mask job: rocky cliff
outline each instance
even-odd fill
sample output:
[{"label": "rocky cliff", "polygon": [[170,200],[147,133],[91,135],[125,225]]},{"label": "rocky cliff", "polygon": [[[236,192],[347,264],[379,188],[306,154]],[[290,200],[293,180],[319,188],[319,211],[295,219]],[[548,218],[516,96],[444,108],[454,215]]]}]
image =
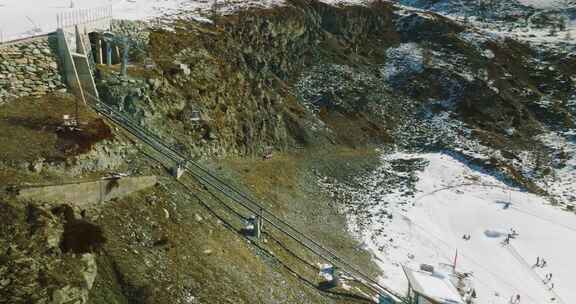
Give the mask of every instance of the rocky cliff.
[{"label": "rocky cliff", "polygon": [[[212,24],[180,19],[170,25],[170,31],[159,28],[151,29],[149,51],[156,65],[155,69],[135,74],[134,89],[115,93],[115,86],[104,85],[102,89],[109,102],[126,109],[188,153],[200,156],[252,155],[262,153],[267,147],[282,150],[331,144],[359,147],[369,145],[394,144],[413,149],[449,149],[474,159],[478,148],[485,155],[476,160],[504,175],[511,181],[538,192],[542,190],[533,179],[544,175],[552,161],[546,148],[536,137],[546,132],[573,126],[574,70],[575,59],[554,51],[537,51],[515,40],[487,35],[476,29],[435,14],[408,10],[377,1],[367,6],[334,7],[314,1],[290,1],[289,7],[246,11],[217,17]],[[527,161],[517,162],[513,156],[529,150]],[[104,79],[105,83],[125,88],[121,81]]]},{"label": "rocky cliff", "polygon": [[[199,160],[230,182],[261,200],[264,206],[374,275],[379,275],[369,254],[348,234],[345,211],[321,190],[317,177],[346,180],[374,169],[386,153],[399,149],[411,152],[431,151],[448,153],[513,185],[548,197],[555,202],[567,203],[575,198],[546,187],[547,182],[556,179],[568,156],[561,147],[550,145],[545,138],[551,134],[568,140],[576,112],[576,58],[557,50],[536,50],[525,44],[486,33],[468,25],[428,12],[412,10],[377,1],[368,5],[332,6],[310,0],[291,0],[286,7],[248,10],[215,16],[211,23],[184,18],[150,28],[146,34],[131,35],[143,27],[123,21],[115,27],[140,45],[138,52],[133,52],[127,77],[119,75],[119,67],[98,66],[96,79],[101,98],[171,143],[176,149]],[[69,211],[67,207],[48,206],[41,202],[13,203],[10,197],[3,199],[4,214],[0,256],[9,267],[0,267],[0,273],[9,276],[11,281],[0,280],[1,291],[17,301],[26,297],[43,302],[75,300],[79,303],[361,303],[371,301],[356,290],[318,291],[319,259],[290,246],[290,241],[268,234],[265,242],[255,243],[243,237],[236,228],[244,223],[231,215],[220,198],[196,183],[191,192],[165,177],[157,188],[94,209]],[[29,110],[13,103],[1,118],[2,127],[33,138],[36,145],[20,145],[18,135],[2,137],[10,149],[0,150],[6,170],[0,171],[0,178],[7,183],[53,180],[119,171],[163,176],[167,173],[124,133],[83,111],[82,116],[91,118],[77,137],[61,137],[55,128],[61,115],[72,110],[71,106],[52,112],[60,95],[34,99],[37,104],[47,102],[50,115],[28,117]],[[76,223],[92,232],[87,250],[72,253],[61,246],[67,228]],[[399,162],[391,164],[396,174],[382,173],[392,185],[412,184],[415,176],[401,173],[424,164]],[[61,264],[67,267],[68,281],[54,272]],[[98,275],[92,280],[92,259],[96,261]],[[272,160],[260,160],[263,153],[272,150]],[[408,202],[415,194],[410,190],[402,194]],[[35,153],[17,153],[21,146]],[[27,282],[13,281],[12,277],[24,277]]]}]

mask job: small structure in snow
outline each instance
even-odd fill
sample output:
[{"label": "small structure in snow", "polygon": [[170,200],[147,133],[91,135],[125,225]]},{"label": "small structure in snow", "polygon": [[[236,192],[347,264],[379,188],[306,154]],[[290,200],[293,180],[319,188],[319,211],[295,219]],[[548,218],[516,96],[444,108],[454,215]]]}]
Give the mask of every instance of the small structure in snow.
[{"label": "small structure in snow", "polygon": [[409,283],[408,290],[408,298],[410,299],[410,303],[419,304],[465,304],[456,288],[449,280],[441,275],[435,273],[413,270],[403,266],[403,269]]}]

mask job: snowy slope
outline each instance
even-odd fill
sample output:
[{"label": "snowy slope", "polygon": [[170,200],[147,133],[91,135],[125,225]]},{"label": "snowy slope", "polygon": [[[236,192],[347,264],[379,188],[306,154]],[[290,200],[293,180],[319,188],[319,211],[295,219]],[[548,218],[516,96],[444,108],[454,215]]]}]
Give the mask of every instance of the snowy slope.
[{"label": "snowy slope", "polygon": [[535,7],[536,8],[552,8],[556,7],[562,3],[564,1],[560,0],[519,0],[522,4]]},{"label": "snowy slope", "polygon": [[[108,6],[112,6],[114,19],[145,20],[150,18],[169,15],[184,11],[199,15],[212,9],[214,1],[210,0],[41,0],[0,0],[0,42],[51,32],[57,28],[56,16],[60,13],[77,11],[81,9],[90,9]],[[223,11],[247,6],[254,7],[267,7],[284,4],[284,0],[229,0],[225,3],[231,7],[221,7]],[[356,3],[364,3],[366,0],[324,0],[323,2],[331,4]],[[218,1],[219,6],[223,6],[223,1]]]},{"label": "snowy slope", "polygon": [[[382,167],[370,175],[359,178],[358,182],[368,186],[362,192],[340,185],[336,187],[325,182],[324,186],[334,192],[343,191],[348,193],[336,194],[338,200],[344,197],[351,197],[344,208],[349,217],[350,228],[374,254],[375,259],[384,271],[382,283],[403,292],[407,284],[401,267],[402,263],[416,269],[423,263],[434,265],[437,269],[453,262],[458,250],[457,268],[458,272],[471,272],[473,285],[477,292],[479,304],[506,304],[513,295],[521,294],[522,304],[576,303],[576,291],[572,288],[576,278],[576,262],[573,258],[576,248],[576,215],[551,206],[540,197],[510,188],[495,178],[473,168],[449,155],[439,153],[423,154],[396,153],[384,156]],[[507,247],[501,244],[511,227],[520,234]],[[544,268],[532,268],[537,256],[544,257],[549,264]],[[421,171],[407,172],[410,163],[427,163]],[[549,290],[551,285],[542,282],[547,273],[553,273],[554,288]],[[513,201],[510,208],[504,210],[504,202]],[[471,238],[468,242],[462,239],[463,234],[470,234]]]}]

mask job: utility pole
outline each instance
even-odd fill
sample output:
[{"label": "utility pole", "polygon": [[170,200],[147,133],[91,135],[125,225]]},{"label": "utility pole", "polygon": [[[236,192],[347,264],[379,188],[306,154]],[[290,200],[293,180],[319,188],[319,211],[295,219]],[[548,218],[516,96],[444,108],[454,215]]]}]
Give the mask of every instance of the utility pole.
[{"label": "utility pole", "polygon": [[127,71],[129,52],[130,44],[127,37],[125,37],[121,40],[123,40],[123,46],[124,46],[122,62],[121,71],[121,75],[125,77],[127,76]]}]

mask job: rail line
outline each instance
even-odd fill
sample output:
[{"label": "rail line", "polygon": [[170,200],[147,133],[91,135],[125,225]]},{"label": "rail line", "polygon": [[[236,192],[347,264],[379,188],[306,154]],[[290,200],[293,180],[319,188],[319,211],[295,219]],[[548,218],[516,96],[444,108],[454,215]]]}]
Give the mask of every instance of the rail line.
[{"label": "rail line", "polygon": [[204,187],[208,187],[218,192],[252,214],[259,215],[263,221],[300,245],[313,254],[335,266],[341,273],[346,275],[382,296],[387,296],[399,303],[408,303],[407,299],[398,293],[379,283],[337,254],[333,250],[329,249],[264,208],[257,202],[197,163],[189,159],[171,147],[155,134],[141,126],[123,114],[102,102],[93,96],[87,96],[93,109],[114,123],[127,131],[140,141],[153,149],[163,157],[162,161],[168,167],[175,165],[180,165],[187,170],[184,172],[189,174],[201,183]]}]

